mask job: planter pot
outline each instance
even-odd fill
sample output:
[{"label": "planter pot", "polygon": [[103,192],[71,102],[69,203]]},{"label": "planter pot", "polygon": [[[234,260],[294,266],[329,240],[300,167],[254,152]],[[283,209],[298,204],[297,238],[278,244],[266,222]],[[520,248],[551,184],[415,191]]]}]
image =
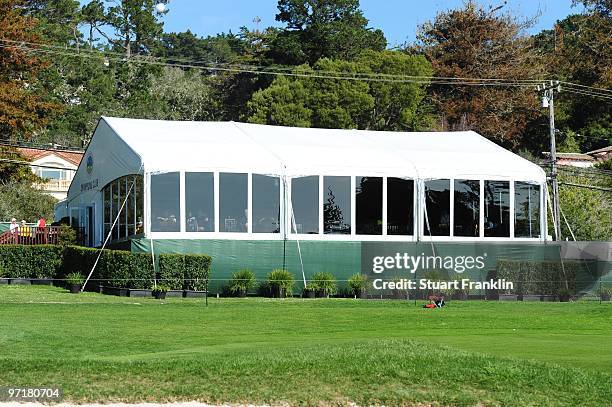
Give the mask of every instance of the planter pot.
[{"label": "planter pot", "polygon": [[152,290],[148,289],[128,289],[128,296],[131,297],[151,297],[152,295]]},{"label": "planter pot", "polygon": [[54,280],[52,279],[32,279],[31,282],[32,285],[45,285],[49,286],[53,285]]},{"label": "planter pot", "polygon": [[81,285],[70,284],[69,289],[70,293],[75,294],[76,294],[80,293],[81,287]]},{"label": "planter pot", "polygon": [[316,295],[316,292],[312,290],[304,290],[303,293],[303,298],[307,298],[314,299]]},{"label": "planter pot", "polygon": [[207,292],[203,291],[184,290],[184,292],[183,296],[186,298],[204,298],[207,296]]},{"label": "planter pot", "polygon": [[553,295],[542,295],[541,297],[543,302],[555,302],[557,299],[557,297]]},{"label": "planter pot", "polygon": [[183,290],[170,290],[166,293],[166,297],[178,298],[182,298],[183,296]]},{"label": "planter pot", "polygon": [[329,295],[327,294],[323,291],[317,291],[316,293],[316,297],[319,298],[329,298]]},{"label": "planter pot", "polygon": [[14,285],[31,285],[31,280],[29,279],[11,278],[9,284]]},{"label": "planter pot", "polygon": [[167,292],[163,291],[153,291],[153,294],[154,298],[159,300],[161,299],[165,299],[166,297]]},{"label": "planter pot", "polygon": [[357,297],[361,299],[365,299],[369,298],[367,296],[367,292],[365,291],[361,291]]},{"label": "planter pot", "polygon": [[5,285],[9,284],[9,279],[7,278],[0,278],[0,285]]},{"label": "planter pot", "polygon": [[238,297],[241,298],[245,298],[247,295],[247,291],[245,290],[240,290],[237,294]]},{"label": "planter pot", "polygon": [[127,297],[129,294],[129,289],[112,287],[103,287],[102,289],[102,293],[105,294],[109,295],[122,296]]},{"label": "planter pot", "polygon": [[284,288],[277,287],[273,287],[275,288],[272,288],[272,294],[273,298],[284,298],[286,297],[286,293]]},{"label": "planter pot", "polygon": [[499,301],[517,301],[518,297],[516,294],[499,294]]},{"label": "planter pot", "polygon": [[538,302],[542,300],[540,295],[526,294],[524,294],[523,297],[523,301],[528,301],[532,302],[534,301]]},{"label": "planter pot", "polygon": [[569,302],[571,296],[566,294],[561,294],[563,295],[559,295],[559,301],[562,302]]}]

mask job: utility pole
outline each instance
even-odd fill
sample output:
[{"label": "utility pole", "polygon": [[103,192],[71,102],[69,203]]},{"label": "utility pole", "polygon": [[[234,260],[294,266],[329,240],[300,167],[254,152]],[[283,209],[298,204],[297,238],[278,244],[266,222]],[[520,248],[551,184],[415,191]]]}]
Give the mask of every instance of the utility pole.
[{"label": "utility pole", "polygon": [[562,240],[560,222],[560,216],[559,195],[557,175],[556,141],[556,135],[554,111],[554,92],[561,92],[561,87],[559,81],[550,81],[549,83],[545,83],[537,87],[538,91],[543,91],[542,103],[544,108],[549,107],[550,145],[550,152],[551,168],[550,177],[552,188],[552,210],[555,236],[555,240],[559,241]]}]

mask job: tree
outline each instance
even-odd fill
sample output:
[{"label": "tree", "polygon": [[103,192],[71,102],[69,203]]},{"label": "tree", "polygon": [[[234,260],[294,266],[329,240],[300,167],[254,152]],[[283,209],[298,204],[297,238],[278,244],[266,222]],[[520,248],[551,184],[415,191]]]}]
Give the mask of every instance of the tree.
[{"label": "tree", "polygon": [[31,17],[22,14],[23,4],[21,0],[0,0],[0,33],[2,33],[2,47],[0,51],[0,139],[6,140],[20,138],[29,139],[45,124],[51,114],[58,110],[58,106],[44,100],[39,93],[38,75],[42,69],[46,67],[46,62],[19,44],[24,43],[30,47],[37,48],[35,44],[40,42],[41,38],[35,31],[36,21]]},{"label": "tree", "polygon": [[57,201],[56,199],[35,188],[27,183],[19,182],[11,182],[9,183],[0,183],[0,219],[8,220],[13,217],[30,221],[33,221],[42,216],[48,219],[53,219],[54,213],[54,205]]},{"label": "tree", "polygon": [[[418,48],[432,64],[436,77],[469,78],[500,78],[506,80],[538,79],[544,71],[541,63],[531,49],[530,38],[523,33],[530,22],[520,22],[510,14],[500,14],[499,9],[486,10],[469,0],[463,8],[439,13],[434,21],[421,26],[418,36],[419,44]],[[436,85],[432,87],[432,96],[441,115],[442,127],[449,130],[474,130],[505,146],[515,148],[523,144],[523,136],[528,124],[540,116],[538,95],[533,88],[442,85]]]},{"label": "tree", "polygon": [[[353,80],[357,74],[368,73],[391,73],[409,75],[427,76],[431,74],[430,66],[422,56],[411,56],[395,51],[374,52],[368,51],[354,61],[333,60],[325,58],[318,61],[312,69],[306,65],[296,68],[293,73],[305,77],[279,77],[267,88],[255,93],[248,105],[249,110],[248,121],[257,123],[307,127],[334,128],[348,128],[382,130],[417,130],[428,121],[422,111],[425,89],[424,84],[406,83],[399,83]],[[317,76],[317,71],[326,72],[337,72],[347,79],[325,79]]]},{"label": "tree", "polygon": [[367,27],[368,22],[359,7],[359,0],[279,0],[278,5],[279,12],[276,16],[276,20],[286,24],[286,28],[282,29],[274,39],[271,45],[270,55],[277,63],[289,65],[297,65],[305,63],[312,65],[322,58],[330,58],[350,60],[357,56],[364,50],[370,49],[380,51],[386,47],[386,40],[381,30],[372,30]]},{"label": "tree", "polygon": [[[542,58],[546,61],[550,76],[569,82],[592,87],[608,89],[612,88],[612,40],[610,36],[612,29],[612,19],[610,15],[610,2],[603,0],[589,0],[582,2],[587,8],[585,13],[572,15],[557,23],[553,30],[545,30],[535,36],[535,44]],[[612,140],[612,131],[609,124],[612,119],[612,106],[604,100],[588,95],[562,92],[557,99],[558,115],[557,125],[565,132],[572,131],[579,134],[578,140],[582,151],[590,151],[609,144]]]}]

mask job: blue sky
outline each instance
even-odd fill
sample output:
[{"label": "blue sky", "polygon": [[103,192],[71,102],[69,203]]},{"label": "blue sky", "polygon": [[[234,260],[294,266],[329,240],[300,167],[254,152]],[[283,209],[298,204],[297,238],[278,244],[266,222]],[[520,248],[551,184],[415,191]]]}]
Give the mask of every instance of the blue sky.
[{"label": "blue sky", "polygon": [[[275,20],[277,0],[170,0],[169,12],[164,18],[166,31],[184,31],[188,29],[197,34],[204,36],[230,31],[237,32],[240,26],[255,27],[253,20],[256,16],[262,20],[259,26],[264,27],[276,24]],[[458,7],[463,4],[463,0],[361,0],[361,7],[365,15],[370,21],[370,26],[382,29],[387,37],[390,46],[399,45],[414,40],[417,26],[434,18],[437,12]],[[508,0],[507,8],[515,14],[523,16],[533,16],[540,11],[541,15],[537,24],[530,32],[535,32],[552,27],[555,22],[571,14],[581,12],[581,7],[571,7],[571,0]],[[483,0],[482,4],[501,4],[502,0],[493,1]]]}]

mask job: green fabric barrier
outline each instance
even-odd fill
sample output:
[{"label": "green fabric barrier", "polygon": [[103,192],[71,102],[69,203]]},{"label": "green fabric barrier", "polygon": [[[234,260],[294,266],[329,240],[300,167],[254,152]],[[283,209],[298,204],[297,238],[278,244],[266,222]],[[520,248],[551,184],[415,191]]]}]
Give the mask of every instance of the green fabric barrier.
[{"label": "green fabric barrier", "polygon": [[9,230],[10,228],[10,223],[0,223],[0,233],[3,233]]},{"label": "green fabric barrier", "polygon": [[[534,268],[553,275],[562,272],[561,261],[574,277],[576,293],[592,293],[598,290],[600,284],[612,286],[612,275],[611,262],[588,254],[605,251],[611,243],[601,242],[580,242],[576,243],[558,242],[543,243],[511,242],[434,242],[379,242],[335,241],[301,241],[300,246],[304,271],[307,280],[318,271],[331,272],[338,281],[339,288],[344,288],[350,276],[357,273],[368,275],[369,279],[382,278],[389,280],[421,278],[468,279],[475,281],[486,281],[494,277],[501,267]],[[251,269],[258,280],[263,281],[271,270],[283,267],[283,257],[285,268],[293,274],[296,280],[295,293],[299,293],[303,287],[300,260],[296,241],[286,241],[283,255],[283,241],[257,240],[194,240],[168,239],[154,241],[154,253],[188,253],[207,254],[213,257],[210,287],[211,293],[222,292],[234,272],[246,268]],[[418,270],[416,276],[404,270],[387,270],[382,274],[372,273],[372,257],[377,256],[393,256],[397,253],[418,257],[434,256],[444,259],[466,257],[481,258],[482,267],[457,271],[456,263],[449,268],[435,266]],[[150,240],[146,239],[131,240],[131,251],[150,253]],[[485,290],[473,290],[471,295],[485,295]]]},{"label": "green fabric barrier", "polygon": [[[265,281],[268,273],[274,269],[283,267],[283,241],[257,240],[154,240],[154,253],[187,253],[208,254],[213,258],[211,272],[211,279],[209,288],[212,293],[221,292],[233,273],[245,268],[251,269],[258,280]],[[300,243],[305,277],[309,279],[314,273],[322,271],[331,272],[338,281],[339,287],[343,287],[350,276],[360,271],[361,242],[305,241]],[[301,292],[303,285],[302,270],[296,241],[286,241],[285,246],[285,268],[293,274],[296,282],[294,293]],[[146,239],[132,240],[132,251],[150,253],[150,240]]]}]

